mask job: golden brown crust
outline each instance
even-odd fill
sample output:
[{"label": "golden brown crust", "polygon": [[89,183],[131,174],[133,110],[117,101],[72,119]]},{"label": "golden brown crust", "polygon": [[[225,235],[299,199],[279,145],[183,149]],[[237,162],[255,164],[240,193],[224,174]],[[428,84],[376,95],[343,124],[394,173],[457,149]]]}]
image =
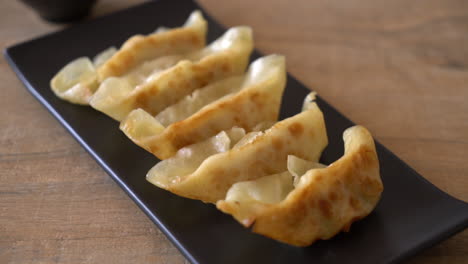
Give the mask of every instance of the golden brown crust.
[{"label": "golden brown crust", "polygon": [[[298,186],[281,202],[277,204],[269,204],[258,210],[240,209],[242,206],[232,201],[219,201],[216,206],[224,212],[231,214],[240,222],[247,226],[253,225],[252,231],[286,243],[298,246],[307,246],[319,239],[328,239],[341,231],[348,231],[352,223],[367,216],[374,208],[379,200],[383,187],[380,177],[378,160],[373,140],[369,132],[361,126],[349,128],[345,133],[346,152],[344,156],[326,168],[309,170],[302,178]],[[260,208],[255,203],[254,208]],[[252,213],[246,215],[246,210]]]},{"label": "golden brown crust", "polygon": [[[122,122],[121,129],[136,143],[152,153],[160,159],[166,159],[174,155],[178,149],[194,143],[202,141],[216,134],[221,131],[230,129],[236,126],[251,131],[258,123],[268,121],[275,122],[278,117],[281,99],[285,86],[286,78],[286,74],[284,62],[284,57],[276,55],[271,55],[258,60],[256,65],[262,67],[262,72],[270,72],[261,76],[265,79],[255,80],[249,72],[242,77],[233,77],[243,81],[236,82],[234,83],[240,87],[235,89],[238,92],[234,94],[227,94],[219,99],[214,101],[203,107],[195,113],[180,121],[171,124],[165,128],[162,132],[140,139],[135,139],[128,131],[134,131],[132,119],[132,115]],[[230,83],[228,79],[226,83]]]},{"label": "golden brown crust", "polygon": [[[160,69],[146,77],[144,82],[139,82],[134,86],[131,80],[125,79],[130,76],[120,78],[112,77],[105,80],[94,96],[90,103],[91,106],[117,120],[121,121],[127,117],[131,111],[140,108],[152,115],[155,115],[198,89],[203,87],[210,83],[229,77],[242,74],[246,67],[253,47],[252,32],[249,27],[235,27],[230,29],[222,36],[203,49],[183,56],[188,60],[181,60],[174,66],[170,66]],[[175,63],[180,58],[167,56],[169,64]],[[167,61],[163,60],[158,62],[163,64]]]},{"label": "golden brown crust", "polygon": [[[182,181],[167,187],[168,190],[182,196],[207,202],[215,203],[225,197],[227,191],[234,183],[242,181],[253,180],[265,176],[285,171],[287,156],[291,154],[305,159],[317,161],[321,153],[327,144],[326,132],[322,113],[316,106],[293,117],[284,120],[276,124],[262,135],[257,137],[250,143],[231,150],[227,152],[218,154],[206,159],[198,169],[193,173],[185,177]],[[301,123],[304,127],[304,133],[297,138],[291,135],[288,129],[289,125],[294,123]],[[278,142],[285,146],[283,150],[279,151],[273,146],[272,141],[273,137]],[[309,138],[309,130],[315,130],[313,138]]]},{"label": "golden brown crust", "polygon": [[158,57],[191,52],[205,47],[205,37],[207,29],[206,21],[202,21],[198,27],[182,27],[163,32],[156,33],[146,36],[137,35],[132,37],[125,42],[117,53],[103,65],[98,70],[98,77],[101,82],[107,78],[112,76],[116,77],[121,76],[128,72],[143,61]]},{"label": "golden brown crust", "polygon": [[[165,82],[160,80],[156,82],[149,82],[140,87],[131,94],[126,100],[132,102],[132,109],[141,108],[154,116],[167,107],[175,103],[195,90],[203,87],[210,83],[224,78],[242,74],[247,66],[251,49],[246,51],[242,50],[237,51],[229,50],[213,56],[209,56],[196,63],[185,61],[167,72],[168,76],[161,76],[161,78],[167,78],[167,84],[163,89],[160,84]],[[176,95],[173,91],[177,91]]]},{"label": "golden brown crust", "polygon": [[248,89],[231,98],[228,102],[213,105],[213,107],[203,109],[188,119],[175,123],[170,126],[161,134],[157,136],[151,141],[149,146],[152,150],[159,145],[161,141],[167,142],[174,147],[173,152],[166,155],[159,154],[157,151],[152,153],[163,159],[172,156],[176,150],[204,139],[208,136],[213,135],[220,131],[228,129],[235,126],[243,127],[249,132],[258,124],[259,120],[266,121],[276,121],[279,113],[279,100],[282,94],[281,92],[269,94],[264,94],[260,101],[264,105],[268,105],[269,107],[262,106],[256,102],[252,101],[248,94]]}]

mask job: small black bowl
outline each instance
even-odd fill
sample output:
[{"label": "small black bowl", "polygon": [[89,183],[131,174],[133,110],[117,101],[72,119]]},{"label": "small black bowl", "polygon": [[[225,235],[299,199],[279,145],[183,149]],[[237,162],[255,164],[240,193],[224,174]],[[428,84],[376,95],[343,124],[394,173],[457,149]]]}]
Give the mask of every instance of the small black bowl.
[{"label": "small black bowl", "polygon": [[77,21],[85,17],[89,12],[94,4],[95,4],[96,0],[20,0],[33,9],[44,19],[51,22],[60,23],[70,22]]}]

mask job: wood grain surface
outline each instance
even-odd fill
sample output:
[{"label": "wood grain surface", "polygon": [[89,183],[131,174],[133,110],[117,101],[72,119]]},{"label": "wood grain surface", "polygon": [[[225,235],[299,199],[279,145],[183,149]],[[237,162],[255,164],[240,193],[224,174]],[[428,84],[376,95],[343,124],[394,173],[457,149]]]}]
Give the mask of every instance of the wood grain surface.
[{"label": "wood grain surface", "polygon": [[[264,53],[281,53],[286,55],[289,72],[310,87],[352,120],[369,128],[376,138],[436,186],[462,201],[468,201],[468,31],[468,0],[402,0],[382,1],[370,0],[266,1],[228,1],[200,0],[201,4],[219,21],[227,27],[242,24],[253,26],[255,35],[256,47]],[[2,57],[0,63],[0,263],[188,263],[179,252],[71,136],[25,89]],[[62,28],[67,26],[46,23],[19,1],[0,1],[0,49]],[[443,263],[468,263],[468,232],[466,230],[410,259],[406,263],[420,264]],[[92,18],[142,2],[138,0],[125,1],[100,0],[93,11]]]}]

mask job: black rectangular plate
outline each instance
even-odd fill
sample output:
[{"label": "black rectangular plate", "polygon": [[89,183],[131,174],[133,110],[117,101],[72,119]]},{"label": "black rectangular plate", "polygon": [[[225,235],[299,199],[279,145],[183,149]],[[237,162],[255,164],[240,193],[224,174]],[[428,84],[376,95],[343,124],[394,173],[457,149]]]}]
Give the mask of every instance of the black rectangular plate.
[{"label": "black rectangular plate", "polygon": [[[387,263],[397,262],[468,227],[468,205],[447,195],[428,182],[378,142],[377,147],[385,189],[382,199],[373,213],[363,220],[354,224],[350,233],[341,234],[328,241],[320,241],[307,248],[296,248],[252,233],[238,224],[229,216],[217,211],[214,206],[176,196],[152,185],[145,180],[146,172],[158,162],[153,156],[133,144],[118,128],[118,123],[89,107],[74,105],[58,99],[49,89],[49,81],[58,70],[73,59],[82,56],[93,56],[111,45],[119,45],[134,34],[149,33],[161,25],[172,27],[181,25],[192,10],[201,8],[190,0],[176,1],[163,0],[147,3],[23,43],[6,49],[5,56],[26,88],[39,100],[96,160],[187,258],[193,263],[347,263],[355,260],[362,264]],[[325,115],[330,144],[323,155],[322,162],[329,163],[339,158],[343,153],[342,132],[354,124],[319,97],[318,103]],[[299,113],[302,101],[309,90],[289,75],[281,111],[281,119]],[[205,14],[209,22],[209,41],[213,40],[222,34],[225,29]],[[254,58],[260,55],[257,51]]]}]

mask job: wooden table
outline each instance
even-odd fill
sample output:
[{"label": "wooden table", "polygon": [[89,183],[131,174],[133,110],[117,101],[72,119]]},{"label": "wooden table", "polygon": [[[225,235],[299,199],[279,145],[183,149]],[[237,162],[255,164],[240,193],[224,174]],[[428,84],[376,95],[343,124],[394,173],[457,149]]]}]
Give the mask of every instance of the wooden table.
[{"label": "wooden table", "polygon": [[[257,48],[266,53],[281,53],[287,56],[288,70],[354,121],[369,128],[376,138],[435,185],[461,200],[468,201],[468,36],[468,2],[464,0],[379,1],[371,0],[354,0],[288,1],[228,1],[202,0],[203,6],[226,26],[244,24],[253,26]],[[178,251],[57,121],[29,94],[6,63],[5,58],[0,58],[1,109],[0,114],[0,263],[147,263],[187,263]],[[0,1],[0,49],[64,27],[46,23],[18,1]],[[468,263],[468,232],[464,231],[410,259],[407,263]],[[143,1],[110,1],[101,0],[92,12],[96,17]]]}]

